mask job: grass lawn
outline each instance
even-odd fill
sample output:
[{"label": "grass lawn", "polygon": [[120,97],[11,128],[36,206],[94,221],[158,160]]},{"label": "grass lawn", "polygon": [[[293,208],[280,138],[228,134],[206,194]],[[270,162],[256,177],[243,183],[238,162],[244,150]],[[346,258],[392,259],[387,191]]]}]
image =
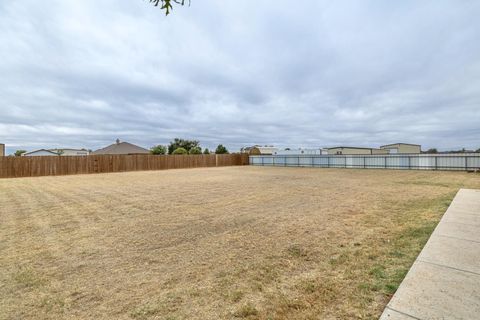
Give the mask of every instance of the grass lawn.
[{"label": "grass lawn", "polygon": [[343,319],[377,319],[460,187],[480,188],[480,175],[473,173],[378,170],[249,167],[215,168],[0,180],[0,319]]}]

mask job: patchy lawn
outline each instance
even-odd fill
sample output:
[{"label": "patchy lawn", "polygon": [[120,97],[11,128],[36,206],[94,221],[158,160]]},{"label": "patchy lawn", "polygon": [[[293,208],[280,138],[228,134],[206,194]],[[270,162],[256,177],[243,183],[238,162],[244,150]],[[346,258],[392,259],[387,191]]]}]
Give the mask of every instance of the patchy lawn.
[{"label": "patchy lawn", "polygon": [[376,170],[247,167],[215,168],[0,180],[0,319],[303,319],[374,319],[379,316],[459,188],[480,188],[480,175],[467,173]]}]

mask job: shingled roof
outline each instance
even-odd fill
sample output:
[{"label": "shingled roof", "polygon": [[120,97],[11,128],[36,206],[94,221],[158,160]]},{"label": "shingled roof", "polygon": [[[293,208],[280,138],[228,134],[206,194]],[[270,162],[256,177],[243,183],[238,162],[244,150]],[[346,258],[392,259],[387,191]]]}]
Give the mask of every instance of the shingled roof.
[{"label": "shingled roof", "polygon": [[119,139],[117,139],[116,143],[115,143],[104,148],[96,150],[91,154],[96,155],[118,155],[139,154],[149,154],[150,152],[149,150],[127,142],[122,142],[121,143]]}]

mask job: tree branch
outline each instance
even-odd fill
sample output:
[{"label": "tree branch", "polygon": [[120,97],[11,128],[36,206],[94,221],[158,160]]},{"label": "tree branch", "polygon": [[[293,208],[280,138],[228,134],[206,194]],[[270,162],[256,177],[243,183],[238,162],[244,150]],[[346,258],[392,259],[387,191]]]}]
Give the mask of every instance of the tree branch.
[{"label": "tree branch", "polygon": [[[149,2],[154,4],[154,6],[161,6],[159,7],[163,10],[165,10],[165,14],[168,15],[173,9],[172,3],[175,3],[183,6],[185,4],[185,0],[149,0]],[[190,1],[192,0],[188,0],[190,6]]]}]

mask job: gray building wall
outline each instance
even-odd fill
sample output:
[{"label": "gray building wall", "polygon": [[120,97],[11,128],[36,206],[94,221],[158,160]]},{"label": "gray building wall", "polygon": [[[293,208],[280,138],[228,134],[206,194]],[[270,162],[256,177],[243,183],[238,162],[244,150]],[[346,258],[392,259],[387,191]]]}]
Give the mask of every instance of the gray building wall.
[{"label": "gray building wall", "polygon": [[412,144],[397,143],[397,144],[386,145],[379,148],[389,150],[391,154],[397,153],[400,154],[417,154],[421,153],[421,146]]},{"label": "gray building wall", "polygon": [[336,148],[328,148],[328,154],[331,155],[337,155],[335,154],[344,155],[361,155],[382,154],[388,154],[388,150],[371,148],[348,147],[338,147]]}]

